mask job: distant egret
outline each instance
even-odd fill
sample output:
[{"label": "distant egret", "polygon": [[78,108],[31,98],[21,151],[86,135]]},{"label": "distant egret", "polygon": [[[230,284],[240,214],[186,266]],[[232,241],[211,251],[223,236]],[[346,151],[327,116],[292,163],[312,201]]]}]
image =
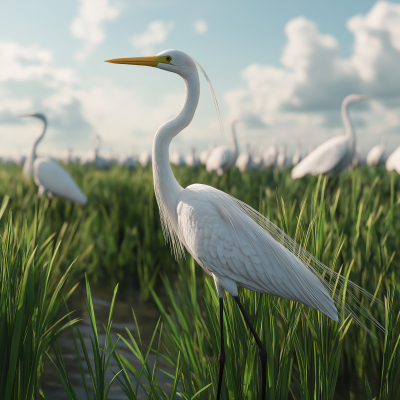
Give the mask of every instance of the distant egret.
[{"label": "distant egret", "polygon": [[300,142],[297,142],[296,150],[292,158],[292,165],[295,166],[301,161],[303,157],[302,153],[301,146]]},{"label": "distant egret", "polygon": [[264,151],[263,158],[263,163],[265,168],[273,167],[276,163],[278,152],[278,150],[275,143],[274,143],[265,150],[267,151]]},{"label": "distant egret", "polygon": [[395,170],[399,175],[400,173],[400,147],[398,147],[388,158],[386,162],[386,168],[388,171],[392,171]]},{"label": "distant egret", "polygon": [[352,94],[343,99],[341,110],[342,118],[347,134],[334,137],[322,144],[312,151],[296,166],[292,170],[291,175],[293,179],[297,179],[309,174],[314,175],[325,174],[329,176],[342,173],[347,168],[352,165],[355,150],[356,140],[353,127],[348,116],[347,108],[351,104],[369,98],[368,96]]},{"label": "distant egret", "polygon": [[[239,299],[237,285],[256,291],[275,295],[302,303],[321,311],[334,320],[338,321],[338,312],[335,306],[334,299],[339,307],[343,304],[335,289],[340,286],[345,291],[349,285],[365,294],[365,291],[319,262],[267,219],[246,204],[210,186],[199,184],[195,184],[183,189],[176,180],[171,169],[169,159],[169,146],[172,139],[191,123],[196,110],[200,94],[200,84],[196,65],[203,71],[199,64],[183,52],[175,50],[166,50],[152,57],[121,58],[107,61],[112,63],[138,65],[154,67],[181,75],[186,87],[186,97],[182,108],[176,117],[164,123],[156,132],[153,144],[153,181],[165,237],[170,243],[177,257],[184,257],[184,247],[188,251],[205,271],[213,277],[219,297],[220,311],[221,349],[218,359],[220,366],[216,399],[220,398],[223,370],[225,359],[223,332],[223,298],[225,290],[233,296],[256,342],[261,362],[262,384],[262,400],[266,395],[266,373],[267,353]],[[237,156],[233,156],[229,159],[232,164]],[[235,138],[235,149],[231,154],[238,151]],[[348,296],[345,300],[351,302],[352,297]],[[368,313],[360,303],[360,309]]]},{"label": "distant egret", "polygon": [[152,157],[151,153],[147,152],[148,151],[144,151],[140,153],[138,160],[142,167],[146,167],[148,165],[152,163]]},{"label": "distant egret", "polygon": [[382,138],[381,140],[381,144],[379,145],[374,146],[369,152],[367,156],[366,161],[367,165],[371,166],[375,166],[386,163],[386,139]]},{"label": "distant egret", "polygon": [[283,168],[288,167],[291,165],[291,161],[287,154],[287,149],[286,145],[284,145],[280,147],[277,157],[276,164],[276,166],[279,168]]},{"label": "distant egret", "polygon": [[248,143],[246,147],[246,151],[238,156],[235,163],[236,166],[242,173],[250,169],[250,167],[252,159],[250,151],[250,144]]},{"label": "distant egret", "polygon": [[97,144],[95,148],[90,149],[86,155],[81,158],[80,163],[82,165],[93,165],[98,169],[109,169],[110,167],[110,163],[104,158],[100,156],[99,155],[99,151],[102,145],[102,140],[100,136],[95,134],[93,138],[97,140]]},{"label": "distant egret", "polygon": [[185,165],[185,161],[183,156],[178,150],[171,155],[170,162],[175,165],[178,166],[183,166]]},{"label": "distant egret", "polygon": [[231,129],[231,133],[233,145],[233,149],[229,148],[228,146],[224,145],[219,146],[213,149],[211,153],[207,159],[206,168],[207,172],[216,172],[218,176],[221,176],[228,172],[235,164],[236,160],[238,156],[238,147],[236,135],[235,127],[238,122],[237,120],[232,122]]},{"label": "distant egret", "polygon": [[214,144],[212,143],[210,143],[208,149],[201,151],[199,156],[200,162],[202,165],[206,165],[207,160],[209,156],[214,148]]},{"label": "distant egret", "polygon": [[26,114],[22,117],[35,117],[44,121],[45,126],[43,132],[35,141],[30,154],[28,156],[26,161],[30,163],[24,171],[30,171],[32,166],[32,169],[34,180],[39,189],[38,193],[40,198],[43,194],[47,193],[49,198],[56,196],[84,206],[87,202],[87,198],[83,193],[70,175],[60,166],[56,162],[49,158],[45,157],[36,158],[36,148],[37,144],[42,138],[46,129],[47,121],[43,114],[38,113],[36,114]]},{"label": "distant egret", "polygon": [[186,165],[191,167],[195,167],[199,166],[200,162],[200,161],[196,154],[196,150],[195,147],[192,147],[191,151],[185,156],[185,163]]},{"label": "distant egret", "polygon": [[118,164],[127,168],[130,169],[136,168],[137,164],[136,160],[131,156],[127,155],[123,155],[125,156],[121,156],[118,160]]}]

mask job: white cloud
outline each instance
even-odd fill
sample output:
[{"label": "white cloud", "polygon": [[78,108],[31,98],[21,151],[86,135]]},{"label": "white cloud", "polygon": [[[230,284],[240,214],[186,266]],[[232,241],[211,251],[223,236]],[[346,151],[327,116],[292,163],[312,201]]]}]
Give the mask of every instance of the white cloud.
[{"label": "white cloud", "polygon": [[116,6],[111,5],[109,0],[79,0],[79,8],[78,15],[73,20],[70,27],[73,36],[83,41],[84,45],[83,49],[76,54],[77,59],[85,59],[95,45],[97,45],[104,41],[105,35],[102,27],[102,23],[107,20],[112,20],[118,17],[120,11]]},{"label": "white cloud", "polygon": [[173,22],[166,22],[159,20],[150,23],[147,27],[146,31],[140,34],[134,35],[131,40],[132,45],[137,49],[142,51],[144,55],[151,55],[155,53],[154,46],[158,44],[164,43],[174,26]]},{"label": "white cloud", "polygon": [[205,34],[208,30],[208,23],[203,20],[199,20],[195,22],[193,26],[194,31],[199,34]]},{"label": "white cloud", "polygon": [[[382,109],[369,103],[370,113],[359,110],[357,117],[363,119],[371,133],[375,128],[371,127],[378,124],[382,132],[392,129],[398,120],[393,113],[400,111],[400,80],[399,76],[400,54],[400,5],[380,0],[365,16],[357,15],[349,20],[347,26],[354,35],[355,41],[352,55],[348,58],[341,57],[339,44],[333,36],[320,33],[315,23],[303,17],[299,17],[289,21],[285,27],[287,43],[283,50],[281,60],[283,68],[251,63],[241,74],[245,82],[245,87],[226,93],[226,100],[229,106],[231,117],[241,117],[249,120],[260,121],[277,129],[290,128],[290,132],[299,132],[303,129],[309,128],[309,135],[324,128],[326,136],[333,131],[328,122],[337,122],[338,118],[334,118],[333,113],[337,116],[342,99],[349,93],[357,93],[368,94],[379,99]],[[398,100],[391,111],[386,99],[398,95]],[[383,121],[373,112],[384,114],[387,118]]]}]

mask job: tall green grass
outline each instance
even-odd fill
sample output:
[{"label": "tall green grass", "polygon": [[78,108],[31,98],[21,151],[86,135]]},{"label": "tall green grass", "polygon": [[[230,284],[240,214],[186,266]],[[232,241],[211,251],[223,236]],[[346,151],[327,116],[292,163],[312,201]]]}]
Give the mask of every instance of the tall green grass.
[{"label": "tall green grass", "polygon": [[[72,263],[64,273],[60,274],[56,269],[57,264],[60,260],[59,252],[61,243],[60,238],[56,240],[56,235],[52,235],[43,242],[37,242],[40,225],[40,220],[36,219],[30,224],[25,220],[21,227],[14,223],[10,212],[4,231],[0,236],[0,394],[0,398],[6,400],[30,400],[38,398],[41,376],[43,372],[43,356],[66,328],[78,320],[65,321],[65,316],[60,318],[59,314],[63,304],[61,289],[66,289],[64,299],[68,299],[75,289],[76,285],[66,281],[73,267]],[[0,211],[0,217],[4,213],[7,197]]]}]

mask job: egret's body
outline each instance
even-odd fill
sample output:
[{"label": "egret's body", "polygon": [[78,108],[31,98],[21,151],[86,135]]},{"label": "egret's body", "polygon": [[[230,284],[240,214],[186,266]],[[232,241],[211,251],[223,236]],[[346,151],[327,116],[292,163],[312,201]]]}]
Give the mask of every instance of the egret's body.
[{"label": "egret's body", "polygon": [[39,189],[38,193],[40,197],[44,194],[47,193],[50,198],[56,196],[81,205],[85,205],[87,203],[87,199],[73,179],[64,169],[53,160],[47,157],[42,157],[36,158],[36,148],[38,141],[42,139],[47,125],[47,121],[43,114],[30,114],[24,116],[32,116],[43,120],[45,125],[43,132],[36,141],[27,159],[31,163],[27,169],[30,171],[30,166],[32,166],[32,171],[35,182]]},{"label": "egret's body", "polygon": [[375,166],[383,164],[386,162],[386,140],[382,138],[381,144],[379,145],[374,146],[369,152],[367,156],[366,161],[367,165],[371,166]]},{"label": "egret's body", "polygon": [[389,171],[396,171],[399,175],[400,173],[400,147],[398,147],[388,158],[386,162],[386,169]]},{"label": "egret's body", "polygon": [[[222,313],[224,291],[230,293],[238,304],[255,338],[259,351],[262,369],[262,398],[265,399],[266,387],[266,363],[267,355],[264,347],[253,328],[238,297],[237,285],[263,293],[268,293],[303,303],[321,311],[334,320],[338,321],[338,313],[331,295],[333,289],[315,269],[311,268],[312,256],[307,252],[303,258],[299,252],[297,257],[293,254],[299,246],[269,221],[250,207],[225,193],[209,186],[196,184],[183,189],[176,180],[171,170],[169,158],[169,146],[172,139],[190,124],[197,108],[200,92],[200,87],[197,69],[194,60],[181,51],[167,50],[154,57],[117,59],[109,62],[138,65],[147,65],[179,74],[184,81],[186,88],[186,97],[183,107],[177,116],[160,127],[155,136],[153,144],[153,181],[164,233],[177,255],[184,255],[185,247],[207,274],[213,276],[220,300],[221,314],[221,333],[223,324]],[[220,367],[217,395],[219,399],[225,358],[223,339],[221,340]],[[344,279],[322,264],[319,264],[329,276],[335,276],[334,281]]]},{"label": "egret's body", "polygon": [[235,164],[236,160],[238,156],[238,147],[236,135],[235,126],[238,121],[233,121],[232,123],[231,132],[233,145],[233,149],[225,145],[214,148],[207,159],[206,166],[207,172],[216,172],[218,176],[221,176],[228,172]]},{"label": "egret's body", "polygon": [[344,172],[348,167],[352,165],[355,151],[356,140],[353,127],[348,116],[347,108],[351,104],[369,98],[366,96],[352,94],[348,96],[343,100],[341,110],[343,122],[347,133],[343,136],[338,136],[334,137],[322,144],[312,151],[296,166],[292,170],[291,175],[293,179],[297,179],[309,174],[314,175],[325,174],[330,176]]}]

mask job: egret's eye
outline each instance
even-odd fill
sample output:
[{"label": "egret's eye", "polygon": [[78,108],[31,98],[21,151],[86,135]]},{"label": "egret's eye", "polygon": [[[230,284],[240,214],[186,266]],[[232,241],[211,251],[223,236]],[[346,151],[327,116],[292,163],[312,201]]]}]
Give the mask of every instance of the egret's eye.
[{"label": "egret's eye", "polygon": [[171,62],[172,61],[172,57],[170,56],[166,56],[166,60],[167,62]]}]

